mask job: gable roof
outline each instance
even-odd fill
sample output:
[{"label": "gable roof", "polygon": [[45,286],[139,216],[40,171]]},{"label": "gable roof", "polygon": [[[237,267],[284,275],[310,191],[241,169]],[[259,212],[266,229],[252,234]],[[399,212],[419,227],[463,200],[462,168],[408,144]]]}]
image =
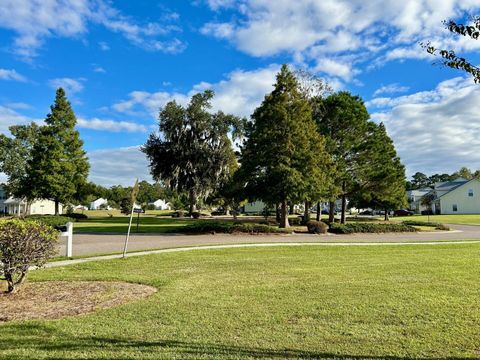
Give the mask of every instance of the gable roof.
[{"label": "gable roof", "polygon": [[461,187],[470,183],[474,181],[480,182],[478,179],[475,178],[470,180],[465,180],[465,181],[455,186],[450,189],[445,193],[437,197],[437,199],[438,199],[445,196],[446,195],[456,190]]}]

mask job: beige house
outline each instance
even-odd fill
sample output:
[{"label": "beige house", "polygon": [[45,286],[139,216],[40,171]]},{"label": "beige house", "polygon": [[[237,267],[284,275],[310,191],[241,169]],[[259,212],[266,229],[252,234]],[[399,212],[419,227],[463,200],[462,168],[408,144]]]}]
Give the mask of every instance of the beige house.
[{"label": "beige house", "polygon": [[434,190],[436,197],[434,201],[433,208],[434,213],[441,214],[480,214],[480,181],[476,179],[468,180],[460,178],[453,181],[435,184]]},{"label": "beige house", "polygon": [[[27,200],[10,197],[7,195],[3,187],[0,184],[0,213],[7,215],[21,216],[30,215],[55,215],[55,202],[50,200],[35,200],[28,205],[26,201]],[[59,208],[60,213],[62,213],[63,209],[60,203]]]}]

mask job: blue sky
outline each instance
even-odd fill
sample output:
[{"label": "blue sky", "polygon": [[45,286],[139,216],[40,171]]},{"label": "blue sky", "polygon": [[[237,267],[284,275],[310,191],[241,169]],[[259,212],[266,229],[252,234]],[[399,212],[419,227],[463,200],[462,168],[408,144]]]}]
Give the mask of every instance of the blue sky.
[{"label": "blue sky", "polygon": [[480,86],[459,72],[432,65],[435,60],[419,46],[419,42],[432,40],[435,45],[450,47],[480,64],[480,42],[450,35],[441,24],[444,19],[465,19],[469,15],[480,14],[479,0],[403,0],[373,0],[368,2],[359,0],[184,0],[180,1],[34,0],[1,0],[0,8],[0,131],[8,134],[8,126],[44,119],[54,98],[55,87],[65,87],[78,119],[78,126],[92,165],[90,179],[103,185],[130,184],[134,178],[149,179],[147,163],[138,148],[156,126],[156,117],[160,106],[173,99],[185,104],[193,93],[209,88],[216,90],[214,108],[247,117],[270,89],[280,64],[287,63],[296,68],[307,69],[325,79],[335,90],[348,90],[363,97],[374,121],[384,121],[410,176],[414,172],[452,172],[463,166],[480,169],[480,101]]}]

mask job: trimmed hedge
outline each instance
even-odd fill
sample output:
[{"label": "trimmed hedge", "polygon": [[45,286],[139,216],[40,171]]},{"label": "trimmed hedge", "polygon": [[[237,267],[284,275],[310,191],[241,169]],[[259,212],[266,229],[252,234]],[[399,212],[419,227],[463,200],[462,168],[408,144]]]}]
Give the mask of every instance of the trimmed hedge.
[{"label": "trimmed hedge", "polygon": [[33,220],[38,222],[41,223],[52,226],[59,226],[64,225],[68,222],[72,222],[71,218],[66,216],[44,215],[31,215],[33,216],[28,216],[24,219],[29,220]]},{"label": "trimmed hedge", "polygon": [[327,224],[323,222],[319,221],[315,221],[311,220],[312,221],[307,222],[306,227],[307,225],[308,232],[312,234],[326,234],[329,228]]},{"label": "trimmed hedge", "polygon": [[86,214],[80,213],[68,213],[64,216],[66,216],[76,221],[84,220],[88,219],[88,216]]},{"label": "trimmed hedge", "polygon": [[389,224],[367,223],[349,223],[345,224],[332,223],[330,226],[329,232],[339,234],[366,233],[378,233],[401,232],[416,232],[417,230],[413,226],[402,224]]},{"label": "trimmed hedge", "polygon": [[234,223],[214,221],[200,221],[196,223],[186,226],[183,231],[187,233],[249,233],[253,234],[266,233],[285,233],[290,231],[282,229],[272,226],[262,224],[248,223]]},{"label": "trimmed hedge", "polygon": [[416,221],[414,220],[407,220],[402,222],[402,224],[408,225],[411,226],[419,226],[432,227],[436,229],[436,230],[440,230],[449,231],[450,229],[447,225],[435,222]]}]

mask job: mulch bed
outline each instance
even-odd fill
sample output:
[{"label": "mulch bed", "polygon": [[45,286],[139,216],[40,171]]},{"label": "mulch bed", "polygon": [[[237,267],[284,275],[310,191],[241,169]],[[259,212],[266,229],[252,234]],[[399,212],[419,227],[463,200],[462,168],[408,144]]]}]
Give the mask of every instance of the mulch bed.
[{"label": "mulch bed", "polygon": [[0,285],[0,323],[14,320],[59,319],[69,316],[85,314],[144,298],[156,292],[155,288],[145,285],[122,282],[66,281],[27,282],[14,294],[5,294]]}]

